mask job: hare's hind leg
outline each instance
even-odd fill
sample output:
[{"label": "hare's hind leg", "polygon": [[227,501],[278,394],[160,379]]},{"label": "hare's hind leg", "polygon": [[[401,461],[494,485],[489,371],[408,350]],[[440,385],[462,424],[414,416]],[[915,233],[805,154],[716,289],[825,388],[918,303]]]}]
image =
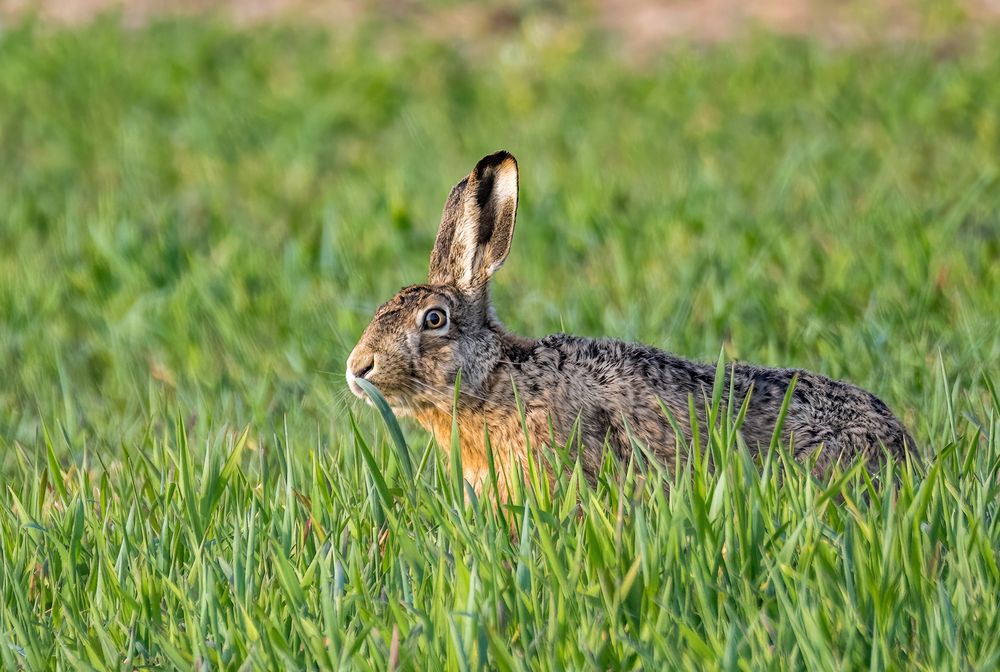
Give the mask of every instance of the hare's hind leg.
[{"label": "hare's hind leg", "polygon": [[851,455],[852,451],[836,438],[828,436],[829,437],[804,437],[802,441],[793,438],[792,449],[794,458],[800,463],[809,465],[813,474],[818,477],[829,474],[835,464],[843,466],[851,461]]},{"label": "hare's hind leg", "polygon": [[797,460],[811,465],[813,473],[818,476],[828,475],[836,464],[843,469],[851,468],[860,460],[871,475],[877,473],[888,459],[903,460],[907,450],[913,450],[912,440],[905,431],[896,436],[872,436],[864,433],[857,435],[846,432],[837,437],[827,437],[824,441],[815,439],[794,443],[794,455]]}]

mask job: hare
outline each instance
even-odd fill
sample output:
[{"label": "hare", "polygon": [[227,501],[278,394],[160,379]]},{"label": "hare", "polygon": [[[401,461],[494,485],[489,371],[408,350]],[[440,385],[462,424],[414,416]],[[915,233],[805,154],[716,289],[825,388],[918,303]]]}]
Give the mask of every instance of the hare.
[{"label": "hare", "polygon": [[[363,378],[377,386],[398,416],[412,416],[444,446],[450,446],[454,407],[465,480],[478,492],[488,478],[487,444],[492,447],[502,490],[515,469],[524,469],[528,452],[556,444],[577,448],[584,473],[592,478],[608,449],[625,458],[638,441],[668,466],[673,465],[678,442],[666,408],[687,440],[691,438],[689,399],[692,395],[704,437],[705,400],[711,398],[716,366],[690,361],[642,344],[558,334],[536,339],[514,335],[504,328],[490,303],[489,281],[505,262],[511,247],[518,202],[518,168],[514,156],[502,150],[480,160],[469,176],[454,186],[446,202],[431,256],[427,283],[406,287],[378,309],[347,361],[346,378],[351,391],[364,398],[356,379]],[[906,429],[881,400],[865,390],[806,371],[737,364],[726,371],[724,402],[737,409],[751,395],[741,433],[751,450],[769,445],[789,383],[797,377],[783,427],[782,441],[791,443],[796,458],[814,458],[818,470],[838,460],[862,460],[873,467],[886,452],[901,458],[914,444]],[[454,406],[456,379],[459,375],[459,398]]]}]

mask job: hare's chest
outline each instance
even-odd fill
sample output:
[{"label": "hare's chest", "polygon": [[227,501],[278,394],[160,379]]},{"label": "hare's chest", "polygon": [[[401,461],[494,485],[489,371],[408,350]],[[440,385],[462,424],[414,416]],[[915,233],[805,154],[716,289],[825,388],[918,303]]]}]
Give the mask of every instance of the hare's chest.
[{"label": "hare's chest", "polygon": [[[460,413],[454,425],[451,414],[436,412],[416,414],[416,419],[425,429],[433,434],[446,460],[450,459],[453,429],[458,429],[458,440],[464,477],[478,492],[489,478],[490,452],[499,479],[503,481],[514,476],[516,469],[523,469],[526,462],[527,444],[519,416],[503,417],[480,413]],[[542,431],[546,424],[530,413],[525,419],[532,446],[536,448],[547,443],[547,435]]]}]

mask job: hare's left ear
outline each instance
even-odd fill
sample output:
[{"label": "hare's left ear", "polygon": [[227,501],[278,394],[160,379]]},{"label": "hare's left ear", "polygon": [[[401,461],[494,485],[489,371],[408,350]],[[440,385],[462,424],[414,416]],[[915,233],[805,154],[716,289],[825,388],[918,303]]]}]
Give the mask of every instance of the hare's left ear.
[{"label": "hare's left ear", "polygon": [[481,159],[468,177],[455,186],[446,202],[430,262],[429,282],[433,284],[450,284],[467,293],[475,292],[485,287],[489,279],[502,265],[509,254],[515,224],[518,196],[518,170],[515,158],[506,151],[500,151]]}]

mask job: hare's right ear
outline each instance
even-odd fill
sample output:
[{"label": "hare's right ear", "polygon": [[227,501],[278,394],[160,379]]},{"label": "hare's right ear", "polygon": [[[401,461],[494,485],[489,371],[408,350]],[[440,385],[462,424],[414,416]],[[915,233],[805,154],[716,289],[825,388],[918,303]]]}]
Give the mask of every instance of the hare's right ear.
[{"label": "hare's right ear", "polygon": [[432,284],[452,284],[467,293],[475,293],[485,287],[489,279],[502,265],[509,254],[515,222],[518,197],[518,170],[516,160],[507,151],[501,151],[482,158],[470,175],[455,186],[446,202],[431,258],[428,281]]}]

